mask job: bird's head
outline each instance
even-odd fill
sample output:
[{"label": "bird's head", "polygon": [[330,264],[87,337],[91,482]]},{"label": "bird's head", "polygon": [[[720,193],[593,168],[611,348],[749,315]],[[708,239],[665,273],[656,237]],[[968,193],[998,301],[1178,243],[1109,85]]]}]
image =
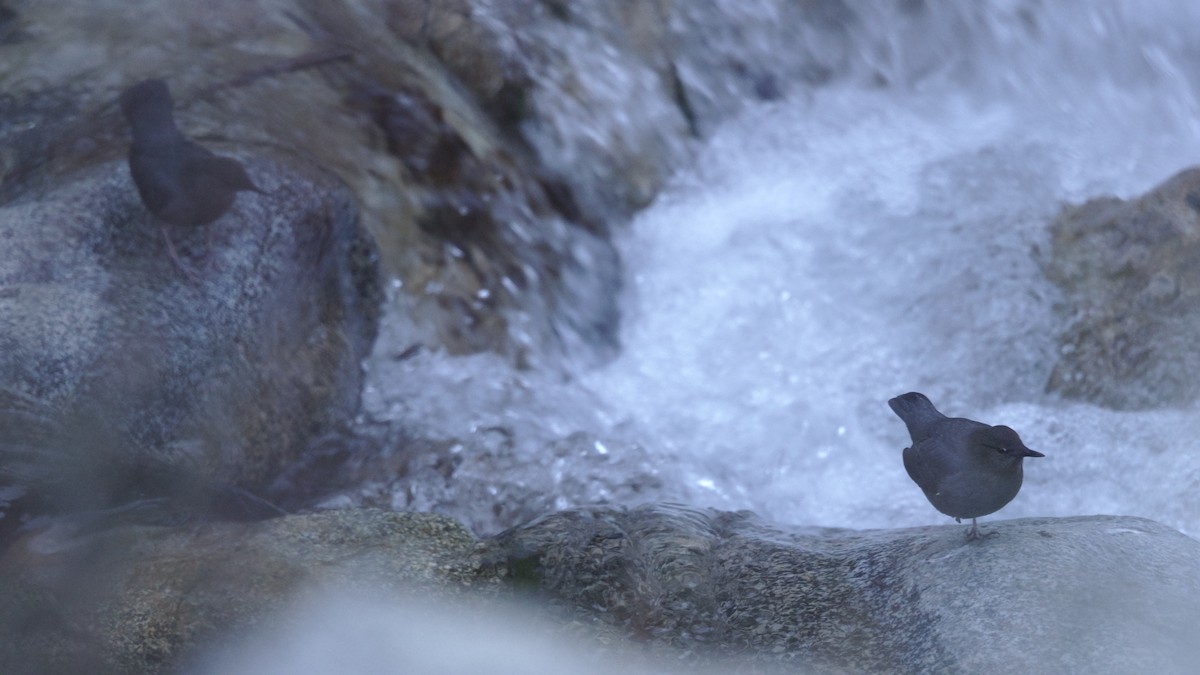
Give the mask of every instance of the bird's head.
[{"label": "bird's head", "polygon": [[119,101],[122,111],[129,122],[135,126],[148,117],[170,117],[173,104],[167,84],[162,79],[146,79],[122,91]]},{"label": "bird's head", "polygon": [[890,407],[897,412],[901,409],[919,409],[932,408],[933,404],[924,394],[917,392],[910,392],[893,398],[888,401]]},{"label": "bird's head", "polygon": [[1043,453],[1027,448],[1016,432],[1008,426],[998,425],[986,427],[980,430],[975,440],[979,446],[996,453],[995,456],[1013,460],[1020,460],[1026,457],[1044,457]]},{"label": "bird's head", "polygon": [[212,157],[194,165],[193,170],[204,175],[207,180],[219,184],[221,188],[230,191],[250,191],[262,194],[267,194],[252,181],[241,162],[227,157]]}]

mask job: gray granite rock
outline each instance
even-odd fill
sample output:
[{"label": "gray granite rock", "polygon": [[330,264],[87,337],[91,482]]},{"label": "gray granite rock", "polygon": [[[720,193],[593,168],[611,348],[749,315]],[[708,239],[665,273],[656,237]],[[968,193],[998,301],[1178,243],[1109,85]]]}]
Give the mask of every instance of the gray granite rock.
[{"label": "gray granite rock", "polygon": [[180,490],[175,476],[259,489],[314,439],[357,410],[362,376],[360,364],[372,345],[378,321],[378,288],[373,247],[360,226],[351,196],[334,177],[268,155],[247,153],[240,157],[267,195],[243,194],[229,213],[208,227],[171,233],[182,253],[179,265],[169,257],[158,223],[139,201],[124,161],[110,161],[55,178],[53,184],[26,192],[0,206],[0,303],[0,421],[0,482],[39,490],[66,508],[100,508],[155,490],[147,486],[158,481]]},{"label": "gray granite rock", "polygon": [[1051,225],[1052,247],[1042,264],[1048,277],[1062,288],[1065,301],[1058,310],[1069,326],[1060,337],[1060,358],[1046,387],[1065,396],[1119,409],[1188,405],[1200,392],[1200,353],[1194,348],[1195,336],[1200,333],[1200,169],[1186,169],[1139,198],[1127,200],[1104,196],[1065,209]]},{"label": "gray granite rock", "polygon": [[585,614],[624,627],[630,634],[692,652],[738,653],[759,663],[788,663],[811,672],[1040,672],[1187,672],[1200,664],[1200,645],[1194,640],[1200,616],[1200,542],[1144,519],[1101,516],[988,522],[989,537],[967,543],[962,525],[868,532],[787,528],[767,524],[748,513],[701,511],[663,504],[630,509],[594,508],[559,512],[498,536],[492,555],[513,577],[531,582]]}]

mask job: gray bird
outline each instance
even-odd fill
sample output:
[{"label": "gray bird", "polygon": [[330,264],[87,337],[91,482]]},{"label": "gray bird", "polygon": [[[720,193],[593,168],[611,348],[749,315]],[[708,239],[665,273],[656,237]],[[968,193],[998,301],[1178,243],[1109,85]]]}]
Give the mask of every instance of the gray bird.
[{"label": "gray bird", "polygon": [[926,396],[915,391],[890,399],[888,405],[905,422],[913,443],[903,451],[904,467],[937,510],[956,519],[971,518],[973,523],[967,534],[968,540],[981,538],[976,519],[998,511],[1016,496],[1023,482],[1023,458],[1045,456],[1041,453],[1027,448],[1014,430],[1004,425],[993,426],[963,418],[949,418],[938,411]]},{"label": "gray bird", "polygon": [[[158,79],[148,79],[131,86],[120,94],[121,108],[132,129],[132,142],[129,155],[130,172],[143,203],[152,214],[166,224],[187,227],[206,225],[218,219],[230,209],[239,191],[262,192],[250,179],[241,163],[231,158],[218,156],[185,137],[177,128],[173,116],[173,103],[166,83]],[[163,234],[172,258],[181,266],[168,233],[164,226]]]}]

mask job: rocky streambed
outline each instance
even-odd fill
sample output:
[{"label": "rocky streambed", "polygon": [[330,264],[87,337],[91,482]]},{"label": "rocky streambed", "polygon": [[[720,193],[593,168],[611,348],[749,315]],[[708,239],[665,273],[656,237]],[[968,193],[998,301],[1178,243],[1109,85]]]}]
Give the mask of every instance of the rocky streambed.
[{"label": "rocky streambed", "polygon": [[[621,263],[612,237],[692,156],[693,144],[748,102],[803,96],[826,86],[890,86],[889,74],[875,67],[879,23],[935,21],[938,7],[841,2],[676,3],[532,2],[244,2],[165,10],[157,3],[56,2],[0,4],[0,510],[0,670],[7,672],[218,672],[212,652],[284,617],[307,592],[392,598],[399,613],[431,604],[467,614],[495,603],[532,602],[540,629],[603,661],[632,659],[647,672],[683,669],[827,672],[1185,672],[1200,661],[1192,635],[1200,617],[1200,543],[1144,518],[1104,516],[989,521],[993,536],[968,544],[958,526],[886,530],[832,530],[765,522],[752,514],[674,506],[669,474],[633,442],[616,456],[588,433],[567,434],[526,471],[505,426],[483,431],[484,443],[427,437],[403,418],[386,418],[385,395],[363,412],[363,392],[424,352],[490,359],[514,372],[553,372],[570,389],[564,357],[595,364],[619,352]],[[1197,206],[1191,170],[1132,200],[1099,195],[1046,223],[1054,246],[1034,255],[1063,294],[1060,360],[1046,386],[1065,397],[1119,409],[1194,402],[1189,350]],[[241,160],[265,194],[242,194],[223,219],[178,241],[200,279],[179,273],[124,164],[129,139],[116,102],[120,90],[147,76],[169,79],[181,128],[208,147]],[[544,487],[566,480],[599,505],[559,504]],[[566,476],[556,459],[578,455],[601,475]],[[519,491],[491,492],[478,476],[518,476]],[[484,629],[507,620],[485,612]],[[563,666],[587,673],[588,658]]]}]

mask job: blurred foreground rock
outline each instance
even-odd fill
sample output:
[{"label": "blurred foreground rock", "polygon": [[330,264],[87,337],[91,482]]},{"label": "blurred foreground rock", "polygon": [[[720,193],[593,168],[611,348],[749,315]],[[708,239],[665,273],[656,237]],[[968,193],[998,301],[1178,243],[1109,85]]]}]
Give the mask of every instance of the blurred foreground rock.
[{"label": "blurred foreground rock", "polygon": [[[81,535],[64,523],[25,537],[0,560],[0,667],[5,672],[172,672],[195,659],[218,655],[235,642],[270,663],[271,625],[298,626],[309,635],[323,621],[346,621],[357,597],[370,597],[371,624],[402,635],[418,610],[397,591],[443,606],[442,626],[470,626],[498,657],[505,653],[471,609],[457,622],[451,600],[491,601],[514,594],[539,601],[534,612],[550,621],[523,624],[528,630],[574,642],[603,660],[637,653],[716,672],[1006,672],[1193,673],[1200,654],[1194,635],[1200,616],[1200,543],[1143,518],[1107,517],[989,521],[986,540],[966,543],[963,526],[867,531],[785,528],[764,523],[751,514],[693,510],[671,505],[649,505],[634,509],[590,508],[554,513],[490,540],[478,541],[456,523],[441,516],[361,510],[286,517],[264,523],[205,525],[176,528],[119,527]],[[401,655],[374,643],[376,632],[320,631],[338,639],[313,653],[340,654],[347,672],[369,652],[378,672],[400,663],[460,663],[465,654],[440,654],[454,640],[412,644]],[[334,605],[302,601],[326,591]],[[263,641],[246,638],[252,627],[265,631]],[[296,662],[285,643],[280,662]]]},{"label": "blurred foreground rock", "polygon": [[1066,208],[1052,224],[1052,251],[1043,263],[1047,276],[1064,290],[1065,301],[1060,311],[1070,326],[1060,338],[1061,356],[1046,387],[1066,396],[1117,409],[1134,409],[1188,405],[1200,394],[1200,352],[1194,346],[1200,331],[1200,169],[1186,169],[1137,199],[1124,200],[1113,197],[1098,197],[1081,205]]},{"label": "blurred foreground rock", "polygon": [[496,579],[480,573],[478,542],[459,525],[441,516],[363,510],[281,518],[257,524],[217,524],[182,528],[122,527],[95,534],[80,533],[65,522],[23,539],[0,560],[0,673],[136,673],[173,672],[199,648],[236,638],[304,593],[320,589],[374,596],[402,591],[435,597],[459,596],[470,587],[476,595],[495,593]]}]

